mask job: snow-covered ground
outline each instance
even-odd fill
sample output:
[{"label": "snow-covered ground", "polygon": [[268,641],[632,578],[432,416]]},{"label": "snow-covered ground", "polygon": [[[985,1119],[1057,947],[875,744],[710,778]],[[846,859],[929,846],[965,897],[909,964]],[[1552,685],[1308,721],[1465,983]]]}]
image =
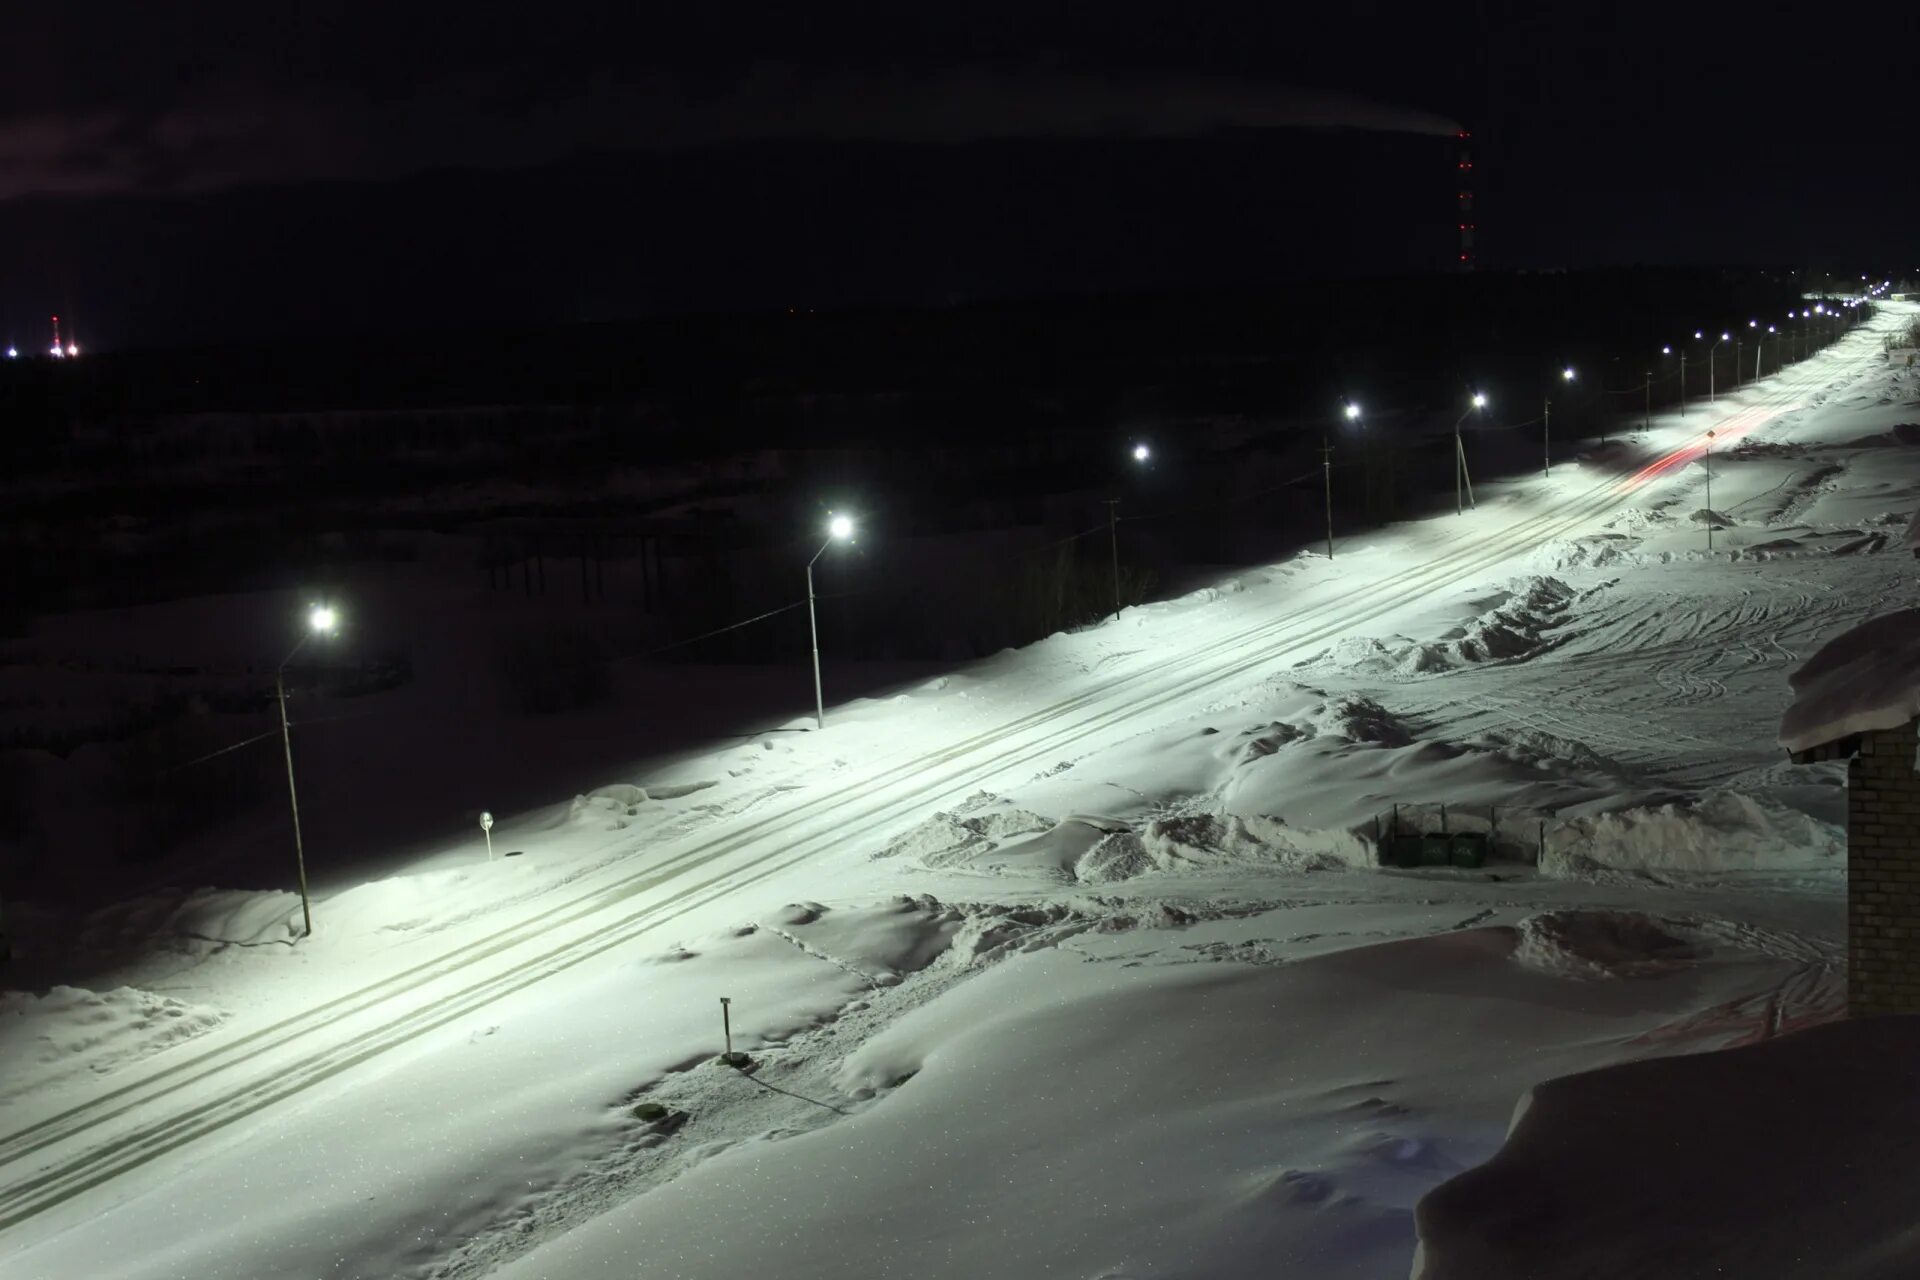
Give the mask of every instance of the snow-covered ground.
[{"label": "snow-covered ground", "polygon": [[[366,1276],[1046,1276],[1407,1275],[1419,1195],[1497,1151],[1517,1099],[1549,1076],[1725,1045],[1836,1016],[1843,991],[1843,772],[1789,763],[1774,739],[1791,669],[1826,637],[1911,599],[1915,562],[1901,541],[1920,500],[1920,377],[1886,367],[1874,333],[1859,333],[1802,365],[1537,478],[1482,487],[1477,507],[1224,578],[1204,591],[829,710],[826,730],[778,719],[676,755],[618,763],[651,737],[645,706],[505,723],[457,669],[366,700],[367,714],[303,733],[302,808],[435,793],[438,779],[513,771],[577,779],[547,805],[499,815],[493,861],[450,803],[444,841],[397,846],[377,873],[339,873],[312,841],[316,933],[304,939],[288,892],[160,886],[75,922],[22,910],[20,973],[41,985],[0,998],[0,1234],[7,1277]],[[1448,828],[1492,835],[1486,867],[1380,868],[1375,834]],[[424,638],[468,624],[474,610],[395,578],[374,588]],[[231,597],[118,618],[124,631],[230,636]],[[724,996],[747,1070],[717,1063]],[[78,617],[47,623],[43,643],[102,633]]]}]

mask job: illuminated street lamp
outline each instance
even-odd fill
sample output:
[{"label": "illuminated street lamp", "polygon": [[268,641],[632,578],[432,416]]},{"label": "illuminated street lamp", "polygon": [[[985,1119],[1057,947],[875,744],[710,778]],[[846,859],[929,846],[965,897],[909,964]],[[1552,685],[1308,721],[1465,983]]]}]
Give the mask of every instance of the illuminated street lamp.
[{"label": "illuminated street lamp", "polygon": [[1151,457],[1151,450],[1144,442],[1135,445],[1132,451],[1134,461],[1144,463]]},{"label": "illuminated street lamp", "polygon": [[814,556],[807,562],[806,573],[810,630],[812,641],[812,661],[816,698],[816,719],[818,728],[824,730],[824,708],[820,668],[815,593],[812,574],[813,566],[834,542],[850,539],[854,531],[853,520],[845,515],[834,515],[829,519],[828,536]]},{"label": "illuminated street lamp", "polygon": [[310,903],[299,814],[284,683],[284,669],[313,635],[334,635],[338,620],[335,611],[330,607],[316,603],[309,611],[306,630],[276,669],[276,692],[287,772],[290,805],[294,830],[299,891],[302,905],[304,930],[303,937],[312,934]]},{"label": "illuminated street lamp", "polygon": [[1465,421],[1474,411],[1484,409],[1489,401],[1483,393],[1475,392],[1471,394],[1469,406],[1456,422],[1454,429],[1456,469],[1456,514],[1463,514],[1462,489],[1464,483],[1467,503],[1472,503],[1470,480],[1466,475],[1466,464],[1461,434],[1461,428]]}]

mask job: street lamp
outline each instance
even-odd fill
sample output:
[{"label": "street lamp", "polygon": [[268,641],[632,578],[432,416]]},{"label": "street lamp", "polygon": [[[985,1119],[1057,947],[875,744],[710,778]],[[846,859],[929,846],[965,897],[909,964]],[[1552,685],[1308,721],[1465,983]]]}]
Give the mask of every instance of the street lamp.
[{"label": "street lamp", "polygon": [[814,556],[807,562],[806,573],[810,630],[812,642],[812,661],[816,698],[816,719],[818,728],[824,730],[824,708],[820,668],[815,593],[812,574],[813,566],[834,542],[851,538],[854,531],[853,520],[845,515],[832,515],[828,524],[828,536]]},{"label": "street lamp", "polygon": [[1465,421],[1474,411],[1484,409],[1487,404],[1487,398],[1483,393],[1475,392],[1471,395],[1469,406],[1456,422],[1454,429],[1456,452],[1456,515],[1463,514],[1462,497],[1462,487],[1464,481],[1468,503],[1472,502],[1470,480],[1466,476],[1466,464],[1461,436],[1461,428]]},{"label": "street lamp", "polygon": [[1711,491],[1711,447],[1716,433],[1710,429],[1706,433],[1706,443],[1704,457],[1705,468],[1707,549],[1711,553],[1713,546],[1713,531],[1715,516],[1712,506]]},{"label": "street lamp", "polygon": [[1718,346],[1730,340],[1731,334],[1723,332],[1717,341],[1709,345],[1709,398],[1710,404],[1716,397],[1714,378],[1714,356]]},{"label": "street lamp", "polygon": [[312,934],[310,900],[304,862],[303,840],[299,816],[284,681],[285,668],[313,635],[334,635],[338,619],[335,611],[326,605],[316,604],[310,608],[307,620],[308,627],[276,669],[276,692],[287,772],[290,806],[294,828],[298,881],[303,913],[304,937]]},{"label": "street lamp", "polygon": [[[1550,396],[1543,396],[1543,478],[1550,477],[1550,424],[1551,402]],[[1563,382],[1570,384],[1575,380],[1576,371],[1569,365],[1560,372]]]},{"label": "street lamp", "polygon": [[1132,456],[1136,462],[1145,462],[1151,457],[1150,447],[1144,443],[1139,443],[1132,449]]},{"label": "street lamp", "polygon": [[[1331,463],[1332,445],[1323,433],[1322,453],[1323,457],[1323,502],[1326,521],[1326,540],[1328,560],[1332,560],[1334,555],[1333,534],[1333,521],[1331,499]],[[1343,406],[1342,413],[1348,422],[1357,424],[1361,416],[1361,408],[1349,399]]]}]

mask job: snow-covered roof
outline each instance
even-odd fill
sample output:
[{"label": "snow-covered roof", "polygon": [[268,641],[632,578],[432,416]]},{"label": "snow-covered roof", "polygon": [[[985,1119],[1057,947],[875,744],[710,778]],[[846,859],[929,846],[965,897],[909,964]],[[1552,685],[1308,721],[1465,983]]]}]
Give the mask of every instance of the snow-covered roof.
[{"label": "snow-covered roof", "polygon": [[1868,621],[1827,642],[1789,678],[1796,696],[1782,718],[1778,742],[1789,751],[1798,753],[1856,734],[1900,725],[1920,716],[1920,609],[1906,609]]}]

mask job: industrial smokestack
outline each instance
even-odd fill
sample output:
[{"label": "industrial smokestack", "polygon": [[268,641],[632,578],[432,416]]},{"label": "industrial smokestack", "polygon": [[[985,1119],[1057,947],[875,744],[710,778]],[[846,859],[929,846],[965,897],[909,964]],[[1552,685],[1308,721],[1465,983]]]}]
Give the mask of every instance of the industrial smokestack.
[{"label": "industrial smokestack", "polygon": [[1472,136],[1471,132],[1463,128],[1456,131],[1456,205],[1459,240],[1457,266],[1463,272],[1472,272],[1476,263],[1475,237],[1476,217],[1474,210],[1474,171]]}]

